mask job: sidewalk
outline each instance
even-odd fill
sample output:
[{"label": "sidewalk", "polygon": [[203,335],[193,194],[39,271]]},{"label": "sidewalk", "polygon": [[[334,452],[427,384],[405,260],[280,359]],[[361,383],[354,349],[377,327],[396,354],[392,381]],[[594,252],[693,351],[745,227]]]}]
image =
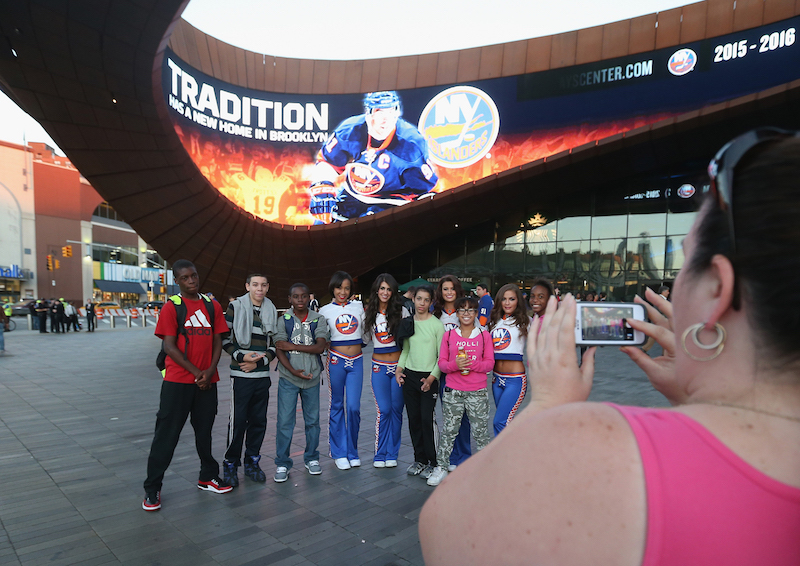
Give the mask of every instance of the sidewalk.
[{"label": "sidewalk", "polygon": [[[141,509],[142,485],[154,425],[161,379],[154,363],[161,342],[152,335],[154,327],[124,329],[124,322],[114,330],[103,324],[96,333],[41,334],[21,329],[5,334],[7,356],[0,358],[0,471],[7,484],[0,497],[0,564],[83,564],[256,565],[423,564],[417,533],[417,517],[431,490],[422,479],[405,475],[413,457],[405,422],[398,468],[376,470],[371,464],[374,442],[375,407],[366,363],[362,402],[360,445],[363,467],[339,472],[327,455],[327,390],[322,390],[321,476],[309,476],[302,465],[303,419],[299,414],[291,453],[296,462],[287,483],[272,482],[275,426],[274,379],[262,463],[269,481],[259,485],[240,475],[241,485],[230,494],[216,495],[195,488],[199,464],[188,422],[166,476],[162,492],[163,510],[149,514]],[[614,350],[600,352],[594,398],[649,405],[667,405],[629,360]],[[224,452],[230,394],[224,352],[219,389],[219,412],[214,431],[214,454],[221,461]]]}]

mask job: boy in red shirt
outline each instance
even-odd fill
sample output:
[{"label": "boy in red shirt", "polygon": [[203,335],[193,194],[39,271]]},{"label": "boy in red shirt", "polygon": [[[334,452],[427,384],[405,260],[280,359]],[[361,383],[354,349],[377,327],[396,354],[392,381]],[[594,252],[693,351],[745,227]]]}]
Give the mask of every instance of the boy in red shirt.
[{"label": "boy in red shirt", "polygon": [[[195,442],[201,465],[198,483],[199,489],[220,493],[228,493],[233,488],[219,479],[219,464],[211,454],[211,433],[217,409],[217,368],[222,348],[222,335],[228,331],[221,307],[217,301],[199,295],[199,278],[195,266],[187,260],[177,260],[173,266],[173,273],[181,291],[179,299],[186,307],[186,318],[179,330],[175,303],[171,300],[165,302],[154,333],[161,338],[167,355],[155,431],[147,466],[147,478],[144,483],[145,497],[142,506],[145,511],[155,511],[161,508],[160,492],[164,474],[170,463],[186,419],[190,415],[195,434]],[[211,321],[210,308],[214,309],[212,329]]]}]

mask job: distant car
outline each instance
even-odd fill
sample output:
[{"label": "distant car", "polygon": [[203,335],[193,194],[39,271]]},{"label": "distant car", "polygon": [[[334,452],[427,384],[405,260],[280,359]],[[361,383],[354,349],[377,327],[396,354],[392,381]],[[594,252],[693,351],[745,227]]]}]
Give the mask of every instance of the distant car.
[{"label": "distant car", "polygon": [[108,301],[106,302],[101,302],[97,304],[96,305],[96,310],[114,309],[118,309],[122,307],[116,302],[112,301]]},{"label": "distant car", "polygon": [[30,314],[29,305],[30,304],[35,302],[35,299],[24,299],[24,300],[13,303],[10,305],[12,310],[12,316],[24,316]]},{"label": "distant car", "polygon": [[140,303],[135,307],[142,309],[159,309],[159,310],[163,307],[164,303],[163,301],[150,301],[148,302]]}]

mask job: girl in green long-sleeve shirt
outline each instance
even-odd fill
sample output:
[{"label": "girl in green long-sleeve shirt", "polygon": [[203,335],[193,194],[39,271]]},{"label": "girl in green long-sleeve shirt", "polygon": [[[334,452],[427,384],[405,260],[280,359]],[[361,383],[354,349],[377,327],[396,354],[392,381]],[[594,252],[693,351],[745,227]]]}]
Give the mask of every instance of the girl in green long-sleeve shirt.
[{"label": "girl in green long-sleeve shirt", "polygon": [[419,475],[426,479],[437,464],[434,437],[434,412],[438,387],[436,381],[440,375],[438,363],[439,350],[444,331],[443,323],[429,312],[433,291],[430,287],[423,286],[417,289],[414,298],[415,311],[414,318],[414,335],[404,341],[401,357],[398,362],[396,377],[398,383],[402,385],[409,426],[409,432],[414,450],[415,462],[407,469],[408,475]]}]

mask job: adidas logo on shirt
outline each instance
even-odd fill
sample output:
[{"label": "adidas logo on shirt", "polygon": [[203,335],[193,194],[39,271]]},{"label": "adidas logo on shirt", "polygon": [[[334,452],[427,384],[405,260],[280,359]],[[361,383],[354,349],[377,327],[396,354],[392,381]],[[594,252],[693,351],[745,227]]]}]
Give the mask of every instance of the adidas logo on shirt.
[{"label": "adidas logo on shirt", "polygon": [[203,311],[198,309],[191,317],[187,318],[185,325],[187,335],[211,335],[212,333],[211,325]]}]

